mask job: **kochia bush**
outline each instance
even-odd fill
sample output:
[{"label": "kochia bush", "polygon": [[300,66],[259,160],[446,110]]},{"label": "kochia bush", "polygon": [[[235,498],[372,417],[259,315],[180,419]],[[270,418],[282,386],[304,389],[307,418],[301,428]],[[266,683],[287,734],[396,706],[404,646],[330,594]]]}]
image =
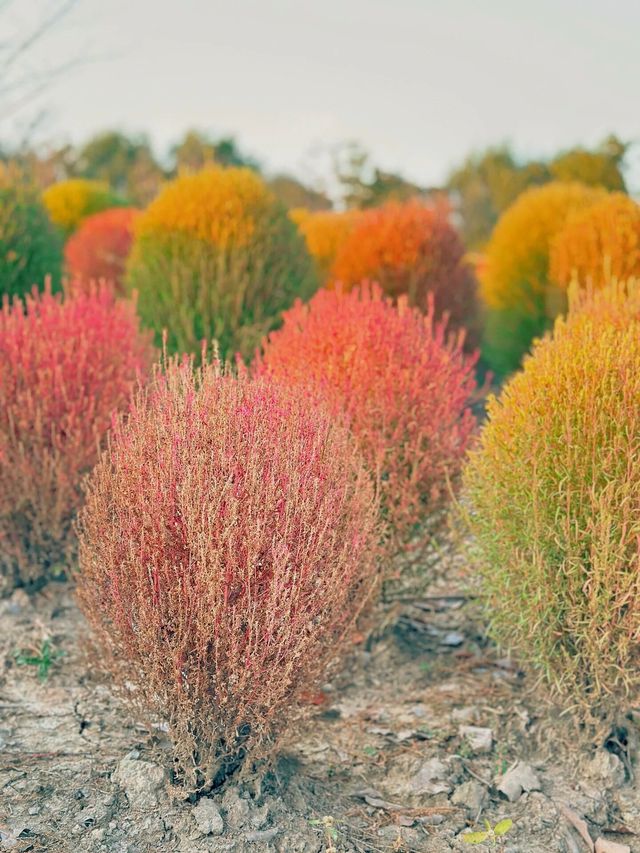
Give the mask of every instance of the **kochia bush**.
[{"label": "kochia bush", "polygon": [[245,757],[257,754],[294,714],[297,698],[321,677],[376,585],[377,510],[373,490],[348,431],[322,410],[310,408],[305,397],[264,382],[222,373],[209,362],[195,372],[187,360],[171,362],[146,393],[139,393],[127,418],[117,421],[108,450],[90,477],[86,502],[80,518],[79,602],[94,631],[101,658],[113,676],[145,708],[168,719],[183,782],[194,788],[221,783]]},{"label": "kochia bush", "polygon": [[103,182],[84,179],[69,179],[51,185],[42,194],[43,201],[53,222],[65,236],[71,235],[86,217],[98,212],[118,206],[124,206],[126,202],[110,190],[109,185]]},{"label": "kochia bush", "polygon": [[247,355],[252,352],[262,336],[276,324],[281,311],[291,305],[297,295],[306,298],[315,290],[317,283],[312,260],[296,227],[262,179],[249,169],[210,168],[196,174],[183,176],[168,184],[137,221],[135,242],[129,264],[128,283],[139,292],[139,309],[143,320],[160,334],[167,328],[169,351],[199,351],[201,340],[216,338],[223,355],[233,356],[237,350]]},{"label": "kochia bush", "polygon": [[311,211],[300,208],[290,210],[289,216],[298,226],[306,241],[307,247],[315,262],[319,277],[321,282],[326,284],[337,255],[345,241],[353,229],[360,215],[360,211],[354,209],[343,211]]},{"label": "kochia bush", "polygon": [[133,241],[133,224],[140,211],[133,208],[121,207],[107,210],[91,215],[84,220],[77,231],[67,241],[64,252],[67,270],[72,277],[86,282],[104,279],[113,283],[118,294],[124,292],[124,275],[126,263]]},{"label": "kochia bush", "polygon": [[76,550],[72,522],[81,499],[81,479],[97,459],[100,444],[110,424],[113,411],[125,404],[139,374],[147,371],[152,355],[148,340],[140,334],[133,304],[116,302],[107,288],[97,288],[90,292],[68,294],[64,299],[47,292],[41,295],[35,291],[24,300],[5,301],[0,312],[0,591],[16,585],[39,583],[52,574],[63,573]]},{"label": "kochia bush", "polygon": [[301,386],[320,398],[334,414],[345,413],[382,495],[383,510],[391,527],[394,545],[410,540],[421,522],[449,496],[449,481],[455,483],[475,422],[469,405],[475,390],[474,372],[475,358],[463,354],[463,333],[448,333],[445,320],[435,320],[432,302],[428,302],[426,315],[408,305],[406,297],[401,297],[395,306],[376,286],[364,286],[345,293],[340,289],[319,291],[307,305],[299,302],[284,315],[283,326],[264,341],[262,354],[255,361],[255,371],[271,376],[287,386]]},{"label": "kochia bush", "polygon": [[42,287],[49,276],[53,287],[59,287],[62,264],[62,240],[50,220],[47,212],[32,188],[19,182],[9,183],[2,181],[0,185],[0,295],[14,296],[28,293],[35,285]]},{"label": "kochia bush", "polygon": [[604,191],[579,184],[557,182],[527,190],[507,209],[498,222],[487,247],[480,291],[486,310],[483,353],[488,363],[497,374],[505,375],[518,367],[534,338],[545,331],[557,315],[567,309],[564,290],[553,285],[549,271],[549,261],[552,241],[574,215],[605,197]]},{"label": "kochia bush", "polygon": [[478,544],[487,608],[495,638],[542,671],[549,681],[570,698],[614,707],[629,691],[636,696],[640,683],[637,661],[640,650],[640,464],[640,291],[632,282],[580,299],[567,320],[557,319],[553,337],[542,341],[498,397],[489,400],[488,419],[465,473],[466,489],[471,502],[470,521]]},{"label": "kochia bush", "polygon": [[598,287],[612,279],[625,280],[640,274],[640,205],[623,193],[614,193],[572,218],[554,240],[551,249],[550,276],[553,281],[565,287],[575,278],[582,282],[589,282]]},{"label": "kochia bush", "polygon": [[416,200],[403,203],[393,202],[361,212],[338,252],[330,272],[330,279],[350,289],[366,280],[378,282],[385,294],[393,298],[405,295],[411,304],[426,312],[429,300],[433,298],[436,315],[440,316],[446,311],[454,325],[475,328],[476,316],[476,281],[471,266],[466,262],[464,246],[458,233],[449,221],[448,210],[442,206],[428,207]]}]

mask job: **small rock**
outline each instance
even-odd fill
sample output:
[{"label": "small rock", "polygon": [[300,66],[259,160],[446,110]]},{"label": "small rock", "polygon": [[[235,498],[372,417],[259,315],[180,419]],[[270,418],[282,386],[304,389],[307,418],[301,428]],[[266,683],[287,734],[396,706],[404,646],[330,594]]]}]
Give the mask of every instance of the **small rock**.
[{"label": "small rock", "polygon": [[450,793],[452,786],[448,781],[449,767],[440,759],[435,757],[425,762],[416,774],[411,781],[411,787],[414,792],[418,794],[433,795],[441,793]]},{"label": "small rock", "polygon": [[268,842],[274,839],[280,831],[278,827],[274,827],[267,830],[248,832],[245,836],[245,841],[252,843]]},{"label": "small rock", "polygon": [[476,781],[471,780],[464,783],[456,788],[451,798],[452,803],[465,807],[474,813],[479,812],[484,806],[488,799],[488,794],[486,788]]},{"label": "small rock", "polygon": [[624,765],[619,757],[605,749],[599,749],[595,756],[590,761],[587,768],[587,775],[591,778],[605,784],[609,787],[617,788],[623,786],[626,780],[626,773]]},{"label": "small rock", "polygon": [[423,825],[436,826],[441,825],[445,819],[444,815],[440,814],[433,814],[429,815],[426,815],[418,818],[418,822]]},{"label": "small rock", "polygon": [[212,835],[217,836],[222,834],[224,830],[224,824],[222,816],[218,807],[212,799],[202,798],[194,808],[192,813],[199,831],[204,835]]},{"label": "small rock", "polygon": [[465,739],[474,752],[479,753],[487,753],[491,751],[493,744],[493,734],[491,729],[487,728],[467,725],[462,725],[459,730],[460,736]]},{"label": "small rock", "polygon": [[541,790],[541,786],[539,778],[537,774],[530,765],[522,762],[517,762],[514,766],[507,771],[500,779],[497,787],[499,792],[505,795],[510,802],[516,802],[524,792],[535,791]]},{"label": "small rock", "polygon": [[159,799],[159,794],[164,784],[164,773],[161,767],[151,762],[132,759],[127,756],[118,763],[116,770],[112,775],[112,780],[124,790],[131,806],[140,809],[146,809],[156,805]]},{"label": "small rock", "polygon": [[454,709],[451,714],[452,721],[456,723],[471,723],[478,719],[478,708],[475,706],[467,706],[469,707],[458,708]]},{"label": "small rock", "polygon": [[40,804],[36,804],[28,808],[28,814],[31,816],[35,816],[40,814],[41,810],[41,806]]},{"label": "small rock", "polygon": [[446,634],[442,639],[440,643],[442,645],[450,647],[457,647],[463,644],[465,638],[463,634],[454,631]]},{"label": "small rock", "polygon": [[31,609],[31,601],[27,593],[22,589],[16,589],[11,596],[8,603],[8,612],[13,615],[17,615],[26,610]]}]

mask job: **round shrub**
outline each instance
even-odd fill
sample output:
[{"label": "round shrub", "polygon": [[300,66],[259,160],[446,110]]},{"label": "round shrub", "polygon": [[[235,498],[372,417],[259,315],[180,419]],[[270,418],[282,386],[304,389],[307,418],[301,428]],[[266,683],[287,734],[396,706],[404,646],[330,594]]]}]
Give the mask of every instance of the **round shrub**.
[{"label": "round shrub", "polygon": [[305,397],[264,382],[225,374],[208,362],[195,372],[187,360],[171,361],[147,391],[138,395],[127,417],[116,423],[108,450],[89,479],[86,503],[80,518],[80,572],[77,580],[79,603],[93,629],[101,658],[113,677],[143,708],[168,720],[184,784],[196,788],[220,784],[242,761],[258,755],[296,712],[297,700],[322,676],[376,585],[377,510],[372,488],[348,431],[321,410],[310,408]]},{"label": "round shrub", "polygon": [[43,192],[42,198],[51,219],[66,237],[72,234],[86,217],[98,212],[118,206],[123,206],[127,203],[111,191],[105,182],[83,179],[69,179],[52,185]]},{"label": "round shrub", "polygon": [[193,175],[185,175],[168,184],[137,221],[135,241],[129,265],[128,284],[139,292],[139,309],[143,320],[160,334],[167,329],[169,351],[198,351],[202,340],[216,338],[223,356],[233,356],[237,350],[249,356],[264,334],[274,327],[282,310],[290,306],[297,295],[307,299],[317,285],[312,260],[296,227],[264,182],[254,171],[244,168],[210,168]]},{"label": "round shrub", "polygon": [[640,489],[640,293],[636,283],[584,298],[567,320],[557,319],[553,336],[538,343],[522,369],[488,405],[488,419],[464,475],[470,503],[470,521],[478,546],[481,572],[492,633],[500,643],[540,670],[555,687],[571,698],[614,707],[614,700],[640,688],[639,640],[640,519],[638,497]]},{"label": "round shrub", "polygon": [[100,212],[87,217],[66,243],[64,252],[67,271],[72,277],[83,281],[100,280],[104,279],[114,283],[117,293],[122,293],[124,289],[124,275],[126,262],[132,246],[134,221],[140,212],[134,208],[120,207]]},{"label": "round shrub", "polygon": [[35,291],[23,300],[5,301],[0,312],[0,588],[36,583],[64,571],[76,550],[72,522],[81,499],[81,479],[97,459],[99,446],[115,410],[126,402],[139,373],[144,373],[153,357],[148,340],[139,331],[133,304],[115,301],[108,288],[97,288],[90,292],[68,294],[65,298]]},{"label": "round shrub", "polygon": [[566,309],[565,293],[552,285],[549,273],[549,259],[552,241],[574,215],[603,198],[604,191],[577,183],[556,182],[527,190],[505,212],[498,221],[486,250],[484,273],[481,277],[481,295],[487,310],[485,321],[483,354],[490,365],[499,375],[505,375],[517,368],[535,337],[543,333],[555,317]]},{"label": "round shrub", "polygon": [[20,184],[0,184],[0,296],[7,295],[11,297],[29,292],[35,285],[42,287],[47,277],[51,278],[52,287],[56,289],[60,282],[62,262],[62,240],[50,220],[47,212],[34,191]]},{"label": "round shrub", "polygon": [[554,239],[551,250],[550,276],[553,281],[565,287],[575,278],[582,282],[590,282],[597,286],[602,286],[613,278],[623,280],[640,274],[640,205],[623,193],[613,193],[574,217]]},{"label": "round shrub", "polygon": [[326,284],[335,259],[342,246],[354,227],[360,215],[360,211],[356,210],[338,211],[311,211],[301,208],[290,210],[289,216],[298,226],[305,239],[307,247],[315,262],[320,281]]},{"label": "round shrub", "polygon": [[345,294],[341,289],[319,291],[307,305],[298,302],[285,314],[282,328],[272,333],[263,344],[263,352],[256,360],[255,371],[271,376],[287,386],[301,386],[320,398],[334,415],[345,413],[381,493],[384,513],[391,527],[393,546],[410,540],[421,522],[442,504],[449,492],[448,480],[455,482],[475,423],[469,404],[475,390],[474,372],[475,358],[462,353],[463,334],[448,335],[445,320],[435,321],[432,300],[428,302],[426,315],[410,307],[405,296],[395,305],[375,286],[361,286]]},{"label": "round shrub", "polygon": [[427,207],[415,199],[404,203],[390,202],[380,207],[361,212],[338,253],[331,271],[332,280],[341,282],[347,290],[366,280],[378,282],[387,296],[395,298],[406,294],[410,304],[426,311],[430,293],[434,300],[437,317],[446,311],[455,326],[475,326],[475,312],[476,281],[471,268],[466,262],[464,246],[457,232],[449,221],[447,209],[440,207]]}]

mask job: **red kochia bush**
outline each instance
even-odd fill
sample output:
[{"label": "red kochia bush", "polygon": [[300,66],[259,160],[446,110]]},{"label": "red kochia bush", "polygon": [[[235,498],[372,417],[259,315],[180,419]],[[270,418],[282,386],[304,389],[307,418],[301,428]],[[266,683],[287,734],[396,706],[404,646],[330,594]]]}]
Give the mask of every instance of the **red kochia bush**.
[{"label": "red kochia bush", "polygon": [[284,315],[283,327],[264,340],[262,355],[258,355],[254,368],[288,385],[305,386],[321,396],[333,413],[345,412],[381,491],[384,510],[394,532],[394,544],[410,539],[418,523],[443,502],[448,492],[447,477],[455,481],[475,423],[469,404],[475,391],[474,368],[476,357],[463,354],[463,333],[448,334],[445,320],[434,320],[433,298],[427,301],[425,315],[408,305],[406,297],[400,297],[396,305],[383,296],[379,287],[365,285],[346,294],[342,289],[318,291],[308,304],[298,303]]},{"label": "red kochia bush", "polygon": [[146,392],[139,394],[127,416],[115,424],[108,450],[92,474],[80,520],[79,603],[95,633],[100,657],[118,684],[133,688],[130,697],[168,720],[184,782],[196,788],[221,782],[248,754],[254,755],[291,715],[300,694],[313,686],[371,593],[376,581],[377,510],[373,490],[349,432],[321,409],[310,408],[305,397],[263,381],[223,374],[210,362],[194,372],[190,361],[171,361]]},{"label": "red kochia bush", "polygon": [[118,207],[96,213],[86,218],[75,233],[68,239],[64,250],[67,269],[71,276],[86,281],[104,279],[112,281],[118,293],[123,293],[123,279],[126,262],[132,246],[134,221],[139,212],[135,208]]},{"label": "red kochia bush", "polygon": [[87,293],[69,293],[65,298],[46,292],[10,302],[6,298],[0,312],[0,589],[42,580],[49,574],[61,573],[74,552],[73,518],[80,501],[82,476],[97,460],[100,442],[110,423],[112,412],[126,402],[140,372],[145,372],[153,356],[148,339],[140,334],[133,303],[117,302],[106,287],[95,287]]}]

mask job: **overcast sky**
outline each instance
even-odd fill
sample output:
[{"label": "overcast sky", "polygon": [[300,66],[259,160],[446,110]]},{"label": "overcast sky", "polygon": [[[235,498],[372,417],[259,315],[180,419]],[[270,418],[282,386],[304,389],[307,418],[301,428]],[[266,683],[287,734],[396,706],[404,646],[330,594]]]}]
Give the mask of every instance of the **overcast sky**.
[{"label": "overcast sky", "polygon": [[[318,152],[341,140],[359,139],[381,166],[426,184],[437,184],[470,150],[507,140],[523,155],[543,155],[579,143],[593,145],[612,130],[625,138],[640,138],[640,0],[299,0],[78,0],[78,6],[40,46],[30,61],[54,66],[68,58],[89,59],[46,91],[47,119],[39,135],[77,142],[95,131],[110,128],[148,132],[161,154],[186,128],[197,127],[219,134],[235,134],[243,148],[274,170],[284,169],[302,174],[322,167]],[[52,0],[14,0],[0,18],[5,30],[21,28]],[[633,185],[640,188],[640,167],[634,166]],[[20,132],[16,116],[11,131],[3,124],[3,134]]]}]

